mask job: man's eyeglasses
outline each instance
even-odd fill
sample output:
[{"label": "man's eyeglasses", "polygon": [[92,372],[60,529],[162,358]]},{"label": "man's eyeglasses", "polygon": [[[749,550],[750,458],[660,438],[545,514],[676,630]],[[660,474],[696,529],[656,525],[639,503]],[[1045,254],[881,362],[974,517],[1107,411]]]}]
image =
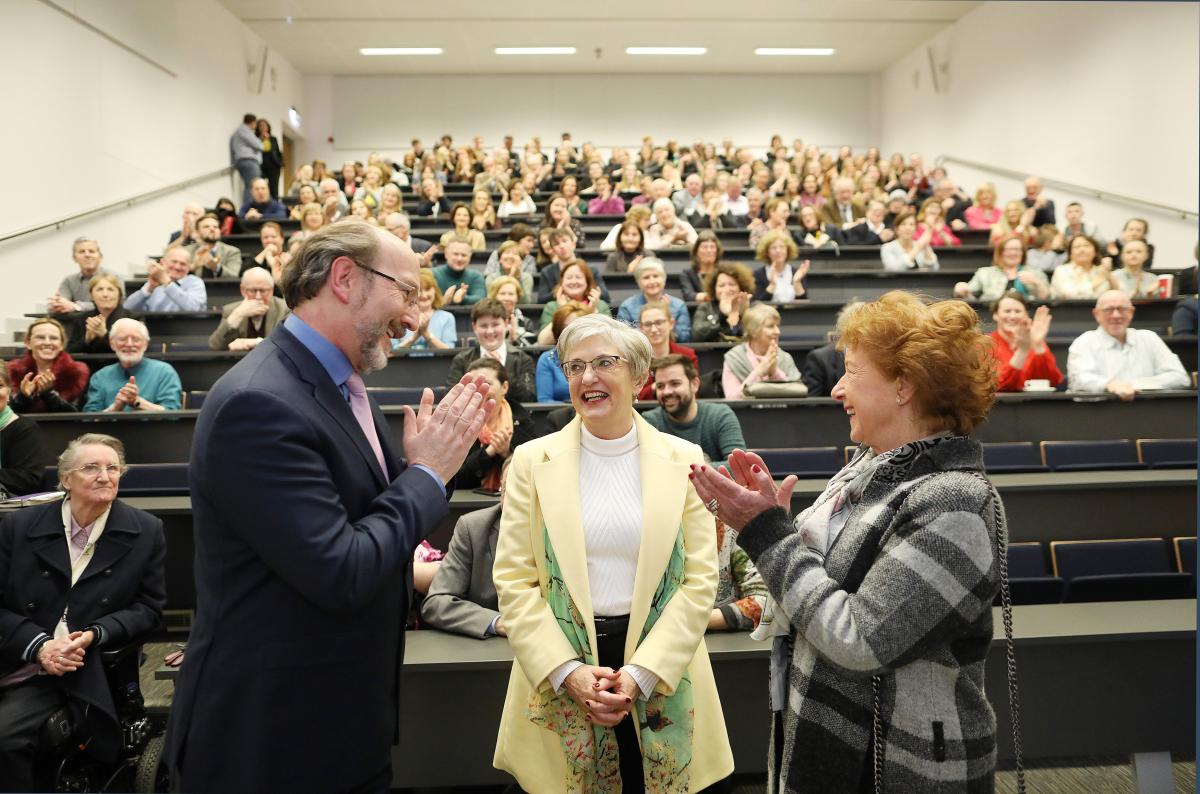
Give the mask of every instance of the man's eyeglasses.
[{"label": "man's eyeglasses", "polygon": [[560,367],[567,379],[572,380],[582,377],[589,364],[596,375],[608,375],[618,370],[624,361],[619,356],[605,355],[596,358],[590,361],[585,361],[574,359],[561,363]]},{"label": "man's eyeglasses", "polygon": [[399,291],[402,298],[406,303],[411,302],[417,290],[416,286],[407,283],[371,267],[355,262],[357,266],[373,274],[381,277],[393,283]]},{"label": "man's eyeglasses", "polygon": [[107,473],[109,477],[114,479],[120,477],[124,470],[122,466],[115,464],[111,464],[104,466],[94,463],[89,463],[69,471],[77,472],[89,478],[97,478],[102,470]]},{"label": "man's eyeglasses", "polygon": [[1127,306],[1115,306],[1111,307],[1098,308],[1095,310],[1101,314],[1125,314],[1133,312],[1133,307]]}]

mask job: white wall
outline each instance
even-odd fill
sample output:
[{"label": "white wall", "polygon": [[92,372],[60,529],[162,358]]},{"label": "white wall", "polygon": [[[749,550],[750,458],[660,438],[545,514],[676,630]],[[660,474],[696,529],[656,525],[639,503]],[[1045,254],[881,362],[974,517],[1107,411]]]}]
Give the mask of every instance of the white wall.
[{"label": "white wall", "polygon": [[[1193,3],[1150,3],[1005,2],[984,4],[886,70],[881,79],[881,130],[884,151],[922,151],[927,159],[947,155],[1127,195],[1196,212],[1200,121],[1196,93],[1200,80],[1200,6]],[[1193,265],[1197,221],[1051,189],[1062,224],[1062,207],[1071,199],[1083,202],[1086,215],[1112,238],[1128,217],[1140,216],[1150,221],[1156,267]],[[948,163],[951,178],[971,191],[983,180],[996,182],[1002,200],[1023,195],[1021,183]],[[932,47],[936,62],[948,65],[939,92],[933,91],[927,47]]]},{"label": "white wall", "polygon": [[674,137],[687,146],[696,139],[718,142],[730,136],[740,145],[766,147],[772,134],[780,133],[789,144],[794,136],[829,147],[846,143],[859,147],[874,145],[878,137],[878,81],[875,75],[673,75],[664,77],[629,75],[513,76],[493,77],[447,76],[355,76],[306,78],[305,125],[310,131],[301,155],[324,158],[332,167],[375,150],[398,157],[416,136],[429,144],[447,132],[462,142],[481,134],[489,145],[499,143],[505,134],[512,134],[519,143],[539,134],[544,145],[556,143],[561,132],[570,130],[576,143],[591,140],[601,147],[638,146],[644,134],[661,141]]},{"label": "white wall", "polygon": [[[0,4],[0,29],[8,34],[0,55],[0,73],[5,74],[6,121],[0,125],[0,145],[10,186],[0,216],[0,233],[22,228],[194,177],[228,165],[228,138],[246,111],[268,117],[277,136],[283,132],[287,106],[303,102],[302,77],[278,55],[269,51],[261,95],[245,76],[247,59],[259,64],[264,44],[216,0],[161,1],[153,0],[58,0],[58,5],[114,39],[117,43],[37,0],[6,0]],[[229,180],[216,180],[149,203],[0,243],[0,320],[10,320],[40,306],[65,274],[76,268],[70,257],[71,239],[84,234],[100,240],[107,268],[128,272],[141,268],[146,254],[160,251],[171,230],[178,228],[182,204],[196,200],[210,207],[219,196],[233,196]],[[162,69],[128,50],[142,53]]]}]

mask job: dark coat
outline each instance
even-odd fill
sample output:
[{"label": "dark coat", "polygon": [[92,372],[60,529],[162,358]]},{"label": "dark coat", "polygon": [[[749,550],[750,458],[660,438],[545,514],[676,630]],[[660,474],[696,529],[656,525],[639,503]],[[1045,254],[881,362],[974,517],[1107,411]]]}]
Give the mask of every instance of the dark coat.
[{"label": "dark coat", "polygon": [[[754,278],[755,286],[755,291],[753,295],[753,300],[771,303],[773,295],[767,291],[769,281],[768,272],[768,266],[764,264],[755,269],[752,274]],[[807,275],[801,280],[801,284],[804,290],[804,294],[799,296],[798,299],[808,299],[810,296],[808,290]],[[797,263],[793,267],[793,273],[799,264]]]},{"label": "dark coat", "polygon": [[196,620],[175,694],[167,735],[167,755],[183,791],[342,791],[361,785],[387,767],[398,730],[399,676],[403,658],[404,624],[412,593],[411,564],[416,547],[448,512],[447,495],[426,471],[408,467],[393,448],[388,423],[372,400],[371,409],[388,471],[383,473],[347,402],[317,358],[282,325],[220,379],[209,393],[196,425],[189,468],[195,539]]},{"label": "dark coat", "polygon": [[[535,379],[535,361],[527,354],[508,342],[505,365],[509,380],[509,398],[516,402],[537,402]],[[451,362],[446,381],[446,388],[451,388],[460,381],[471,363],[482,357],[481,348],[477,344],[455,355]]]},{"label": "dark coat", "polygon": [[[67,347],[68,352],[74,354],[80,354],[84,353],[106,355],[114,355],[107,336],[90,341],[86,341],[86,320],[99,314],[99,310],[93,309],[89,311],[74,313],[68,316],[63,324],[67,327],[69,340]],[[110,329],[117,320],[134,316],[121,305],[117,305],[106,319],[106,326]]]},{"label": "dark coat", "polygon": [[802,370],[802,379],[807,387],[809,397],[827,397],[831,395],[832,389],[845,373],[845,363],[844,354],[836,349],[833,344],[828,344],[810,351],[806,356]]},{"label": "dark coat", "polygon": [[[166,597],[164,569],[165,544],[162,520],[119,501],[114,501],[103,533],[96,543],[93,557],[74,588],[71,584],[71,562],[64,534],[60,501],[27,508],[8,514],[0,524],[0,676],[8,675],[24,665],[23,652],[39,634],[52,634],[65,608],[73,630],[98,624],[106,635],[102,649],[114,649],[142,639],[159,626]],[[90,705],[88,723],[95,735],[90,751],[101,759],[114,760],[121,743],[121,731],[107,681],[93,644],[82,668],[60,679],[68,696]]]},{"label": "dark coat", "polygon": [[[503,466],[503,459],[486,456],[484,445],[476,439],[469,451],[455,478],[455,487],[466,489],[479,487],[489,470]],[[510,453],[522,444],[537,436],[532,415],[523,405],[512,396],[511,391],[506,400],[511,408],[513,419],[513,437],[510,443]]]},{"label": "dark coat", "polygon": [[27,417],[18,417],[0,432],[0,488],[9,495],[25,495],[45,490],[45,468],[53,463],[53,457],[49,451],[42,433],[35,421]]}]

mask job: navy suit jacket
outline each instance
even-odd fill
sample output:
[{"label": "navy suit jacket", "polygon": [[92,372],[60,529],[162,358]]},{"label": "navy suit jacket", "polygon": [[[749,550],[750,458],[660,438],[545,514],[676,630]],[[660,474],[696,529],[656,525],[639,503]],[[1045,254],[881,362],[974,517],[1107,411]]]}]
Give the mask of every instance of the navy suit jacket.
[{"label": "navy suit jacket", "polygon": [[167,743],[168,759],[185,791],[341,791],[371,779],[387,765],[397,733],[398,681],[403,654],[404,625],[411,594],[411,563],[415,548],[447,512],[447,497],[428,472],[405,466],[393,449],[384,417],[372,400],[375,424],[389,470],[383,474],[343,395],[315,356],[282,325],[216,383],[205,402],[195,428],[190,470],[195,539],[196,618],[171,710]]}]

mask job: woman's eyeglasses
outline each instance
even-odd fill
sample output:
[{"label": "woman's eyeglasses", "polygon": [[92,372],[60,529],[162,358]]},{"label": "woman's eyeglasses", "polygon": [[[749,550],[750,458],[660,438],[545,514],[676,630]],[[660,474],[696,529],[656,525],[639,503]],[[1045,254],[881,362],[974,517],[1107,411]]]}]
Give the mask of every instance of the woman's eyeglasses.
[{"label": "woman's eyeglasses", "polygon": [[560,366],[566,378],[572,380],[582,377],[589,364],[596,375],[605,375],[615,372],[624,361],[620,356],[606,355],[597,357],[590,361],[585,361],[574,359],[561,363]]}]

